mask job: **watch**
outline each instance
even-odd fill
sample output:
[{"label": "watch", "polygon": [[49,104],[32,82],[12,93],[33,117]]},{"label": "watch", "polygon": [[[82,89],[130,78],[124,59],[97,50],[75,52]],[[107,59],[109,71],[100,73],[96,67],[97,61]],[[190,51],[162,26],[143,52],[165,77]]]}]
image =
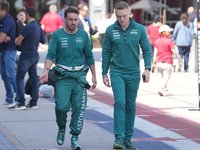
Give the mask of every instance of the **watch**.
[{"label": "watch", "polygon": [[151,71],[151,67],[146,67],[145,70],[147,70]]}]

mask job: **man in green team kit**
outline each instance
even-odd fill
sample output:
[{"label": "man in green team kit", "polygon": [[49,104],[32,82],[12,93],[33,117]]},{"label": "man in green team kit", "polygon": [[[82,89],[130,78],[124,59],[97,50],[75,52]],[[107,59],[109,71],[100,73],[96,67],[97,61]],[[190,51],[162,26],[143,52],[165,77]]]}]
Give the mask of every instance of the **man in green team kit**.
[{"label": "man in green team kit", "polygon": [[76,7],[70,6],[65,12],[65,26],[61,29],[54,32],[50,40],[47,57],[46,58],[44,67],[44,71],[40,78],[39,78],[42,83],[47,82],[48,78],[48,72],[54,62],[55,66],[51,69],[54,73],[55,77],[54,77],[56,84],[56,88],[55,101],[56,105],[55,109],[56,113],[56,119],[59,130],[58,131],[57,141],[58,145],[62,145],[64,142],[65,133],[67,117],[67,113],[72,107],[72,113],[70,125],[70,134],[72,134],[71,143],[72,148],[76,150],[82,149],[78,142],[78,136],[81,132],[83,125],[84,114],[86,106],[87,101],[87,97],[86,88],[89,88],[88,82],[86,80],[86,74],[90,68],[92,75],[92,80],[93,84],[91,88],[94,89],[97,84],[96,77],[94,60],[93,55],[91,49],[91,45],[90,40],[87,33],[83,30],[77,27],[79,12]]},{"label": "man in green team kit", "polygon": [[144,59],[145,69],[142,74],[145,78],[144,82],[149,82],[150,77],[151,61],[151,50],[149,42],[147,36],[146,32],[143,26],[135,22],[130,16],[130,7],[125,1],[121,1],[116,4],[115,8],[115,12],[117,20],[114,24],[109,26],[106,31],[105,36],[102,53],[102,70],[103,81],[106,86],[110,87],[110,82],[107,74],[110,67],[110,72],[111,84],[114,95],[115,102],[114,105],[114,124],[115,140],[114,149],[135,149],[135,146],[132,144],[131,139],[133,132],[135,117],[136,102],[137,92],[139,87],[140,77],[140,57],[139,59],[140,51],[140,45],[142,50]]}]

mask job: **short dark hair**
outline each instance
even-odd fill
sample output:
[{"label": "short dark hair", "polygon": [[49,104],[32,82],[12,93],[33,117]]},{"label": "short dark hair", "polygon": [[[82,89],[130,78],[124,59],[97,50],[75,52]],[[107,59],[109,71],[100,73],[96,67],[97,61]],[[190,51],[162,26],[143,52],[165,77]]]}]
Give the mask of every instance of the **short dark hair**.
[{"label": "short dark hair", "polygon": [[26,9],[27,8],[24,7],[20,8],[17,12],[18,15],[20,12],[25,12],[26,14]]},{"label": "short dark hair", "polygon": [[119,9],[119,10],[127,8],[127,9],[131,9],[130,8],[127,2],[123,1],[119,1],[115,6],[115,9]]},{"label": "short dark hair", "polygon": [[64,15],[66,19],[68,13],[74,13],[79,15],[79,13],[78,9],[74,6],[69,6],[65,11]]},{"label": "short dark hair", "polygon": [[162,18],[163,17],[159,15],[155,15],[154,17],[154,21],[155,23],[160,22],[160,21]]},{"label": "short dark hair", "polygon": [[29,7],[26,9],[26,13],[32,18],[35,18],[36,13],[36,9],[33,7]]},{"label": "short dark hair", "polygon": [[7,14],[9,11],[9,6],[10,8],[9,2],[5,1],[0,1],[1,9],[1,10],[5,10]]}]

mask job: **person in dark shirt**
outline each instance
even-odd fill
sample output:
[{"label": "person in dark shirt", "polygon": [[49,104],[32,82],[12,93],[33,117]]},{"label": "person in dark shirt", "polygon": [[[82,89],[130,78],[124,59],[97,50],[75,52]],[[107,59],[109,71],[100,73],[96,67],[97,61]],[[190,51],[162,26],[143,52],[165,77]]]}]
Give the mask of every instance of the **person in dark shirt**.
[{"label": "person in dark shirt", "polygon": [[[16,75],[17,80],[17,84],[19,96],[19,103],[9,109],[13,110],[25,110],[26,108],[31,109],[38,109],[37,102],[39,95],[39,85],[37,73],[37,64],[39,59],[39,55],[38,50],[39,42],[44,43],[45,43],[44,33],[39,25],[35,20],[35,16],[36,12],[35,8],[31,7],[28,7],[26,11],[26,18],[28,23],[27,24],[23,29],[20,34],[15,40],[15,44],[17,45],[21,45],[21,54],[19,58],[17,70],[17,77]],[[32,92],[31,94],[32,98],[29,103],[29,104],[25,106],[25,101],[24,94],[25,96],[24,80],[25,74],[28,72],[30,80],[32,87]]]},{"label": "person in dark shirt", "polygon": [[[16,37],[16,25],[14,20],[10,15],[8,12],[9,10],[9,4],[8,2],[0,1],[0,47],[0,63],[1,73],[1,77],[4,82],[6,93],[6,98],[4,103],[0,105],[9,106],[9,107],[13,105],[9,105],[11,104],[15,105],[18,101],[18,94],[16,81],[15,68],[16,48],[14,41],[14,40]],[[14,93],[16,94],[15,99],[14,97]],[[15,102],[13,102],[13,97],[15,100]]]},{"label": "person in dark shirt", "polygon": [[191,7],[188,7],[187,13],[189,14],[189,21],[193,23],[196,17],[195,10],[193,6],[189,6]]}]

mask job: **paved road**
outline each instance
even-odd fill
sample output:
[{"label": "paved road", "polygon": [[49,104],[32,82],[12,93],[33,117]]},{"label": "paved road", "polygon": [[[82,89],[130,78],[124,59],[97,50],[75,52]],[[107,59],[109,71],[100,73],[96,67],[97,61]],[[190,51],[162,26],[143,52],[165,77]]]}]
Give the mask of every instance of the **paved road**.
[{"label": "paved road", "polygon": [[[151,74],[151,82],[147,84],[141,82],[137,102],[137,114],[135,126],[135,132],[132,139],[138,150],[200,150],[200,111],[191,111],[188,109],[196,109],[198,106],[198,74],[191,71],[187,73],[179,72],[173,72],[169,85],[169,88],[174,92],[174,96],[166,97],[160,97],[157,93],[161,79],[159,72],[155,71],[156,72]],[[8,108],[2,107],[0,109],[0,149],[5,150],[13,150],[17,149],[28,150],[37,150],[41,149],[58,150],[71,150],[70,145],[70,136],[68,127],[71,113],[69,115],[64,146],[58,146],[56,142],[57,128],[54,109],[55,106],[53,98],[40,98],[38,102],[39,110],[10,111]],[[83,150],[112,150],[114,140],[113,129],[113,104],[114,102],[111,88],[107,88],[102,84],[101,73],[101,56],[100,49],[94,49],[94,53],[96,61],[96,66],[98,82],[98,86],[97,89],[88,92],[88,103],[85,115],[84,125],[82,133],[79,137],[79,140]],[[40,48],[40,62],[38,65],[38,74],[41,74],[44,60],[46,53],[46,46],[42,45]],[[5,98],[5,92],[2,81],[0,80],[1,89],[0,92],[0,102],[3,102]],[[88,77],[88,81],[91,82],[91,75],[89,72]],[[143,63],[141,59],[141,71],[143,68]]]}]

